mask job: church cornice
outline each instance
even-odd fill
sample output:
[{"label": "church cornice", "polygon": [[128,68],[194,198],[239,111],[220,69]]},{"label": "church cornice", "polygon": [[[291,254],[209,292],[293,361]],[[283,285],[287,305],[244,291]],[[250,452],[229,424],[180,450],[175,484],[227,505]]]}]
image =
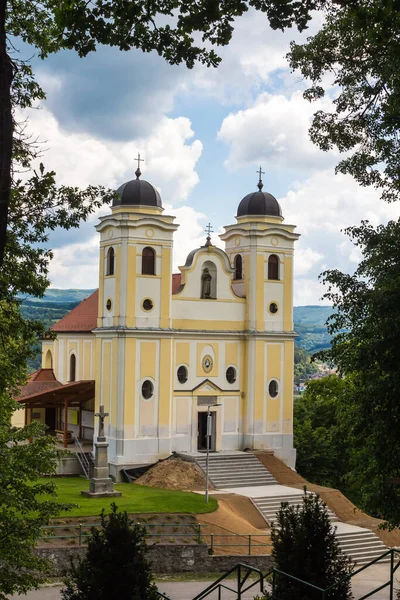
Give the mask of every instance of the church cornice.
[{"label": "church cornice", "polygon": [[172,222],[175,217],[169,217],[165,216],[159,217],[155,217],[144,215],[134,219],[130,219],[128,214],[122,219],[123,215],[119,215],[120,219],[113,215],[101,217],[100,222],[96,227],[96,231],[100,232],[109,227],[113,227],[117,228],[126,227],[129,229],[136,229],[141,226],[152,226],[167,231],[176,231],[179,227],[179,225]]},{"label": "church cornice", "polygon": [[[250,236],[260,238],[265,238],[267,234],[269,236],[277,235],[289,240],[294,241],[299,240],[300,234],[294,233],[295,226],[287,225],[281,227],[273,226],[267,228],[257,229],[242,227],[238,225],[232,225],[230,226],[225,226],[225,233],[219,235],[221,240],[226,241],[232,237],[240,235],[244,237],[248,237]],[[291,231],[286,228],[288,228],[293,229]]]},{"label": "church cornice", "polygon": [[155,328],[134,328],[122,326],[117,326],[113,327],[101,327],[94,329],[92,333],[100,337],[112,337],[116,335],[123,337],[182,337],[192,336],[211,339],[218,338],[231,337],[245,339],[265,339],[273,341],[285,339],[294,340],[299,334],[293,331],[283,331],[279,332],[275,331],[241,330],[213,330],[211,331],[191,329]]}]

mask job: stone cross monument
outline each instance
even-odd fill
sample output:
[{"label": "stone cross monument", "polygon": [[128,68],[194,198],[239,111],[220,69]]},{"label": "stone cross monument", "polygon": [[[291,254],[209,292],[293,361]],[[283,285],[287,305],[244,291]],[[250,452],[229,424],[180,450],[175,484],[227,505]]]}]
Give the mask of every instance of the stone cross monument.
[{"label": "stone cross monument", "polygon": [[99,418],[99,427],[97,439],[95,443],[95,458],[94,475],[90,481],[90,485],[89,490],[81,491],[82,495],[90,498],[107,497],[118,497],[122,495],[122,493],[114,490],[114,484],[109,474],[108,453],[108,444],[106,441],[104,430],[104,421],[108,414],[109,413],[104,412],[104,405],[100,405],[100,411],[94,415]]}]

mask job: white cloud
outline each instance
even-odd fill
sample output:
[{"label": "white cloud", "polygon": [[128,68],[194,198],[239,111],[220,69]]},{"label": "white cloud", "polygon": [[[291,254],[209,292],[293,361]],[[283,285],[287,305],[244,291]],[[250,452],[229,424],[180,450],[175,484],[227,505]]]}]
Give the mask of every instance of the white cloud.
[{"label": "white cloud", "polygon": [[[215,98],[225,104],[250,103],[253,99],[254,93],[258,93],[266,85],[275,89],[288,90],[292,88],[295,77],[289,75],[289,66],[286,56],[290,49],[290,42],[294,40],[299,43],[304,41],[318,29],[321,22],[321,13],[316,13],[307,30],[300,34],[296,28],[287,29],[283,32],[271,29],[266,15],[251,8],[248,12],[234,22],[235,28],[232,39],[228,46],[215,49],[222,60],[217,69],[208,69],[201,65],[197,65],[189,76],[180,82],[180,89],[189,90],[194,89],[203,95]],[[306,86],[304,80],[296,76],[297,88]]]},{"label": "white cloud", "polygon": [[[316,172],[308,179],[293,184],[285,197],[279,199],[286,222],[296,224],[301,237],[295,248],[295,304],[319,303],[324,290],[322,284],[318,282],[318,276],[323,270],[336,268],[344,272],[352,273],[361,258],[361,251],[354,246],[342,230],[350,226],[359,224],[362,220],[367,218],[375,225],[400,217],[400,207],[396,204],[387,204],[379,199],[379,193],[370,188],[361,188],[351,176],[335,175],[331,170]],[[303,243],[307,246],[303,249]]]},{"label": "white cloud", "polygon": [[28,128],[34,138],[38,137],[43,143],[44,151],[42,159],[47,169],[55,169],[58,183],[83,187],[101,184],[115,189],[127,180],[133,178],[136,167],[135,158],[139,150],[146,161],[141,166],[143,177],[150,180],[160,191],[165,202],[175,203],[185,201],[199,180],[195,168],[202,151],[202,143],[197,139],[192,139],[194,135],[189,118],[179,117],[174,119],[163,117],[156,131],[147,137],[138,138],[126,143],[104,141],[85,133],[68,132],[61,129],[59,123],[48,109],[39,109],[23,113],[29,116]]},{"label": "white cloud", "polygon": [[225,117],[218,133],[218,139],[229,145],[229,154],[226,164],[230,167],[235,167],[251,164],[262,163],[268,170],[279,168],[292,170],[305,169],[319,169],[337,163],[337,156],[334,152],[324,153],[309,141],[308,132],[313,114],[318,110],[327,110],[331,105],[330,100],[324,99],[311,104],[304,100],[301,92],[297,91],[288,98],[282,95],[274,95],[267,93],[260,94],[253,106],[244,110],[240,110]]},{"label": "white cloud", "polygon": [[322,253],[314,250],[309,247],[303,249],[300,245],[296,247],[294,267],[294,273],[295,277],[304,275],[312,270],[314,266],[318,264],[320,267],[321,262],[324,257]]},{"label": "white cloud", "polygon": [[294,306],[313,305],[318,305],[323,304],[328,305],[331,303],[326,300],[322,300],[322,296],[324,292],[324,288],[321,282],[319,282],[317,278],[297,278],[294,282]]},{"label": "white cloud", "polygon": [[61,247],[54,250],[54,257],[50,264],[50,272],[49,276],[51,283],[51,287],[64,289],[73,288],[79,288],[90,289],[98,287],[99,249],[99,240],[97,234],[88,239]]}]

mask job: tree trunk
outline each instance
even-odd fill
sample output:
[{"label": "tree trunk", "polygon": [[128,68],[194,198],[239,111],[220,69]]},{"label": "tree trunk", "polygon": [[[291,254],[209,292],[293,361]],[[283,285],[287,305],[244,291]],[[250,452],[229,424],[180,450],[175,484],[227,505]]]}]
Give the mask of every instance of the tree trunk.
[{"label": "tree trunk", "polygon": [[0,0],[0,268],[3,264],[6,242],[6,237],[11,185],[11,164],[12,158],[13,126],[11,102],[11,87],[13,76],[13,69],[11,60],[7,53],[6,42],[6,34],[5,25],[7,0]]}]

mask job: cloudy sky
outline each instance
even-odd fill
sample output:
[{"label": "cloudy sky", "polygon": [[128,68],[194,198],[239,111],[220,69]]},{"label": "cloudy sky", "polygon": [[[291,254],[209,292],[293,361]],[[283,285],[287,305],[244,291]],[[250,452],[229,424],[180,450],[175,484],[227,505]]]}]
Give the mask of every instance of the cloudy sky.
[{"label": "cloudy sky", "polygon": [[[171,67],[156,55],[133,51],[124,53],[105,47],[81,60],[73,51],[60,53],[43,61],[33,60],[38,79],[47,93],[47,101],[29,114],[29,129],[45,142],[46,152],[42,162],[57,172],[59,183],[78,185],[101,184],[114,188],[134,177],[137,151],[146,160],[141,166],[143,176],[159,189],[167,212],[175,215],[180,227],[175,237],[174,268],[183,263],[188,252],[205,240],[204,228],[210,220],[214,228],[213,241],[220,244],[218,236],[224,226],[235,222],[236,208],[243,196],[256,189],[258,167],[263,167],[264,190],[278,197],[286,222],[296,224],[301,237],[296,247],[295,270],[295,305],[319,304],[323,289],[318,282],[318,273],[330,267],[353,271],[360,257],[340,230],[365,218],[376,224],[398,215],[399,207],[381,202],[374,191],[358,187],[351,178],[333,174],[338,156],[321,152],[308,140],[308,129],[313,113],[320,108],[329,108],[330,98],[311,105],[301,97],[306,84],[298,74],[290,73],[285,56],[291,39],[305,39],[293,30],[283,33],[271,31],[264,16],[250,11],[239,20],[230,46],[219,51],[224,60],[218,69]],[[95,288],[98,281],[98,241],[95,229],[97,215],[75,232],[58,232],[50,238],[55,257],[51,269],[52,288]]]}]

